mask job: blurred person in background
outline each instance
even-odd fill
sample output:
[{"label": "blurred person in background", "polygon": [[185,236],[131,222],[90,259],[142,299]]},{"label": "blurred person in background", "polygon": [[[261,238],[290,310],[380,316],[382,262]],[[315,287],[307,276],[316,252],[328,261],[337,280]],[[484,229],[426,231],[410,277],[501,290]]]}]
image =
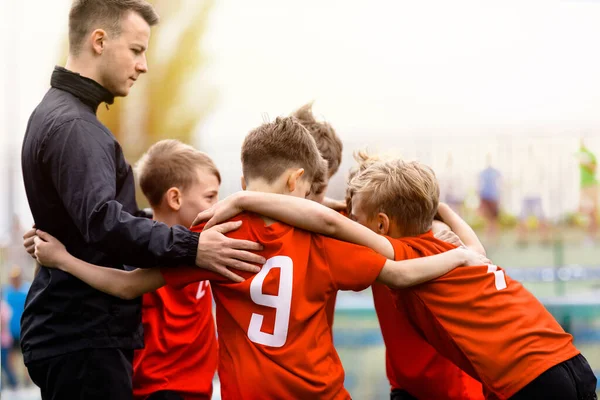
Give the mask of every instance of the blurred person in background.
[{"label": "blurred person in background", "polygon": [[12,312],[11,308],[5,300],[1,298],[0,303],[0,333],[1,355],[0,353],[1,361],[1,369],[2,373],[6,378],[6,382],[9,389],[15,389],[17,386],[17,382],[15,374],[10,362],[9,361],[9,354],[11,347],[12,349],[13,341],[12,336],[9,329]]},{"label": "blurred person in background", "polygon": [[533,144],[528,145],[528,152],[527,156],[528,162],[528,166],[521,170],[521,180],[520,184],[522,192],[522,205],[521,212],[519,216],[518,233],[518,242],[521,246],[527,244],[528,235],[531,225],[539,229],[543,243],[549,242],[549,226],[543,209],[542,192],[544,185],[547,181],[546,169],[537,162]]},{"label": "blurred person in background", "polygon": [[462,178],[456,171],[454,168],[454,164],[452,154],[448,152],[445,168],[437,173],[440,189],[440,201],[441,201],[447,204],[458,214],[462,216],[465,197],[465,193]]},{"label": "blurred person in background", "polygon": [[478,192],[480,200],[480,211],[486,223],[486,233],[489,239],[496,240],[498,232],[499,206],[500,197],[501,177],[500,171],[492,166],[491,156],[488,152],[487,159],[487,166],[479,175],[479,179]]},{"label": "blurred person in background", "polygon": [[598,182],[596,177],[597,167],[597,160],[595,155],[586,147],[583,138],[580,141],[580,149],[577,154],[579,162],[580,174],[580,202],[579,211],[589,219],[588,226],[588,241],[592,241],[596,239],[598,227],[597,217],[598,191]]},{"label": "blurred person in background", "polygon": [[[28,291],[30,286],[30,282],[25,282],[23,276],[23,269],[18,265],[14,265],[9,272],[9,283],[4,289],[4,299],[11,310],[11,317],[9,323],[9,330],[12,341],[12,348],[8,355],[7,361],[10,365],[12,370],[16,372],[23,370],[23,365],[20,344],[20,336],[21,332],[20,321],[23,314],[25,304]],[[18,380],[17,375],[14,376]]]},{"label": "blurred person in background", "polygon": [[[226,224],[198,234],[178,225],[172,227],[151,220],[137,208],[133,172],[114,136],[97,118],[96,112],[101,103],[112,104],[115,97],[127,96],[136,80],[148,70],[146,55],[152,27],[160,20],[151,4],[143,0],[75,0],[69,12],[69,54],[65,68],[55,66],[48,91],[29,119],[22,147],[22,172],[29,206],[36,226],[62,240],[69,251],[88,262],[123,271],[125,266],[142,267],[194,265],[216,272],[237,281],[242,279],[226,267],[257,273],[259,268],[251,263],[264,264],[263,258],[246,250],[261,250],[260,244],[227,238],[222,234],[240,227],[239,223]],[[122,300],[97,291],[75,278],[59,271],[41,268],[35,276],[28,295],[22,319],[21,347],[30,376],[40,388],[43,399],[119,400],[132,398],[132,362],[134,349],[143,347],[140,299]]]}]

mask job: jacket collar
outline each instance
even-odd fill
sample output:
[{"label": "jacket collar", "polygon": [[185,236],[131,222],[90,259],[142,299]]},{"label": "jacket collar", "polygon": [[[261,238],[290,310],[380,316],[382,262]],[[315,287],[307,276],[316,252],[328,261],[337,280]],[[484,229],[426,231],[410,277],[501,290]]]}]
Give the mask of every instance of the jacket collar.
[{"label": "jacket collar", "polygon": [[114,100],[114,96],[109,91],[94,80],[84,77],[77,73],[72,72],[60,66],[56,66],[51,77],[51,86],[58,89],[66,91],[70,93],[78,98],[95,112],[100,104],[104,102],[108,104],[112,104]]}]

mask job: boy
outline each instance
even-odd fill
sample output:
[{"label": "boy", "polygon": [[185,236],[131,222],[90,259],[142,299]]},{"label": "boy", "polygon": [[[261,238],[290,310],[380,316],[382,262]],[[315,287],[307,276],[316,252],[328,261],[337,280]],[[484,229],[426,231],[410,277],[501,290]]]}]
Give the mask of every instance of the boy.
[{"label": "boy", "polygon": [[[208,281],[202,281],[178,290],[168,286],[143,295],[142,315],[144,330],[144,348],[135,352],[134,361],[133,387],[135,400],[209,400],[212,395],[212,383],[217,367],[217,343],[212,308],[212,296]],[[221,176],[213,161],[206,154],[176,140],[165,140],[155,143],[142,157],[136,167],[140,186],[152,209],[155,220],[171,226],[178,225],[189,227],[197,213],[208,208],[217,202]]]},{"label": "boy", "polygon": [[[135,351],[133,363],[133,394],[135,400],[199,400],[210,399],[212,395],[212,383],[217,367],[217,343],[212,308],[212,296],[208,281],[202,281],[178,290],[168,286],[144,294],[142,300],[142,319],[144,330],[144,348]],[[135,166],[141,188],[152,209],[154,220],[164,223],[171,227],[175,225],[190,226],[197,213],[210,207],[218,201],[218,193],[221,180],[220,174],[213,161],[206,154],[176,140],[163,140],[152,145]]]},{"label": "boy", "polygon": [[[323,180],[320,184],[316,184],[312,189],[309,199],[336,210],[345,210],[345,203],[335,201],[325,197],[329,181],[338,170],[342,160],[343,143],[330,123],[323,121],[317,121],[312,111],[312,103],[308,103],[297,110],[292,114],[308,131],[315,140],[318,150],[327,163],[327,173]],[[335,291],[330,297],[326,307],[328,322],[332,330],[333,326],[337,293]]]},{"label": "boy", "polygon": [[[373,294],[374,303],[386,349],[386,372],[391,388],[390,399],[395,400],[408,400],[421,399],[454,400],[483,399],[482,385],[440,354],[422,338],[416,329],[411,325],[403,308],[396,308],[391,292],[385,285],[376,282],[371,286]],[[266,194],[246,193],[239,193],[231,196],[213,208],[201,214],[196,220],[213,216],[218,220],[226,220],[242,210],[252,211],[299,226],[309,229],[318,229],[322,221],[327,221],[327,216],[320,217],[312,207],[296,209],[295,199]],[[378,160],[361,152],[356,157],[360,167],[351,172],[349,179]],[[478,246],[471,245],[478,252],[486,254],[480,242]],[[464,226],[455,223],[455,229],[459,232],[466,226],[463,221]],[[348,221],[348,229],[352,230],[355,223]],[[309,219],[312,214],[318,216],[313,220]],[[385,256],[393,257],[393,252]],[[206,226],[212,225],[211,220]]]},{"label": "boy", "polygon": [[[509,278],[502,269],[493,264],[456,269],[429,282],[407,289],[393,291],[398,306],[405,308],[411,322],[432,347],[474,378],[481,382],[488,399],[555,399],[570,400],[595,399],[596,380],[586,360],[572,344],[572,337],[564,331],[538,300],[519,283]],[[374,232],[391,237],[396,259],[407,259],[443,253],[455,247],[435,238],[430,230],[433,218],[438,209],[439,189],[432,170],[420,164],[396,160],[387,162],[374,162],[350,181],[348,190],[353,218]],[[271,214],[307,229],[311,229],[343,239],[349,236],[354,228],[346,219],[331,211],[305,202],[277,201],[271,197]],[[210,226],[226,215],[230,215],[236,207],[226,207],[230,200],[207,211],[201,217],[214,217],[206,226]],[[467,225],[460,226],[450,223],[467,246],[479,246],[478,239]],[[453,212],[441,204],[442,218],[452,218]],[[248,203],[253,199],[247,198],[237,202]],[[299,211],[303,217],[293,220]]]},{"label": "boy", "polygon": [[[237,284],[226,281],[215,274],[202,272],[196,268],[156,269],[127,272],[106,269],[88,264],[69,255],[54,238],[39,230],[36,240],[36,256],[44,265],[63,269],[90,284],[114,295],[129,298],[153,290],[167,283],[175,287],[184,287],[193,282],[210,278],[217,307],[217,321],[219,345],[219,371],[223,399],[291,398],[348,399],[349,395],[343,387],[344,374],[340,360],[333,346],[324,308],[330,295],[337,290],[362,290],[377,279],[394,287],[403,287],[432,279],[463,263],[475,264],[487,260],[478,254],[461,249],[440,256],[400,263],[387,260],[370,249],[303,231],[253,214],[245,213],[235,219],[244,222],[240,230],[227,234],[233,238],[253,239],[262,243],[265,249],[260,252],[268,261],[256,276],[245,274],[246,280]],[[243,187],[249,191],[270,192],[305,198],[314,182],[320,180],[325,172],[325,166],[314,141],[303,126],[288,116],[260,126],[246,137],[242,149]],[[378,241],[377,249],[389,255],[392,251],[390,243]],[[367,229],[359,227],[355,242],[372,244],[362,239]]]}]

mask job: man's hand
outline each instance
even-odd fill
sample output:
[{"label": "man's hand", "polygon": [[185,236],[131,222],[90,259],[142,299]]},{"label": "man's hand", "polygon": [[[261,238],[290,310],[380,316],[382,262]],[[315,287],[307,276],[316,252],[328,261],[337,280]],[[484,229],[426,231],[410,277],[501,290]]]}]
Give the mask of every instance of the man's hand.
[{"label": "man's hand", "polygon": [[[198,214],[192,224],[194,226],[204,221],[209,221],[205,224],[204,231],[205,231],[220,223],[227,221],[243,211],[238,202],[242,195],[243,197],[243,192],[239,192],[229,196],[215,204],[210,208]],[[231,231],[230,229],[225,232]]]},{"label": "man's hand", "polygon": [[69,254],[62,243],[51,235],[38,229],[35,234],[37,235],[33,237],[34,245],[34,256],[40,265],[52,268],[59,268],[70,255]]},{"label": "man's hand", "polygon": [[30,256],[35,259],[34,250],[35,252],[35,247],[34,238],[36,235],[36,229],[35,224],[34,224],[31,229],[26,232],[23,236],[23,244],[25,248],[25,249]]},{"label": "man's hand", "polygon": [[256,273],[260,271],[259,267],[250,263],[263,265],[266,261],[265,258],[248,251],[259,251],[263,249],[261,244],[249,241],[228,238],[224,234],[239,228],[243,222],[235,221],[222,224],[206,229],[201,233],[198,245],[198,249],[196,259],[196,265],[200,267],[220,274],[235,282],[242,282],[244,279],[227,268],[233,268],[238,270]]}]

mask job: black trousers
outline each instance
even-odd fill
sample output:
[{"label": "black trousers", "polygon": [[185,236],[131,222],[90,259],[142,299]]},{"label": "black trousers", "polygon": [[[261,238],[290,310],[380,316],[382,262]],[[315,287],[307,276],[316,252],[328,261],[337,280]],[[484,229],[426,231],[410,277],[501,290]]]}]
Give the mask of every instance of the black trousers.
[{"label": "black trousers", "polygon": [[399,389],[395,389],[391,391],[390,396],[390,400],[417,400],[417,398],[413,396],[404,390]]},{"label": "black trousers", "polygon": [[108,349],[87,349],[62,355],[48,359],[28,363],[27,368],[33,381],[41,390],[42,400],[132,400],[133,396],[132,383],[132,370],[133,350],[127,350],[110,348]]},{"label": "black trousers", "polygon": [[154,393],[145,399],[148,400],[184,400],[182,396],[175,392],[171,391],[160,391]]},{"label": "black trousers", "polygon": [[549,369],[543,373],[510,398],[510,400],[550,400],[554,399],[559,400],[597,400],[596,390],[597,380],[591,368],[584,356],[580,354]]}]

